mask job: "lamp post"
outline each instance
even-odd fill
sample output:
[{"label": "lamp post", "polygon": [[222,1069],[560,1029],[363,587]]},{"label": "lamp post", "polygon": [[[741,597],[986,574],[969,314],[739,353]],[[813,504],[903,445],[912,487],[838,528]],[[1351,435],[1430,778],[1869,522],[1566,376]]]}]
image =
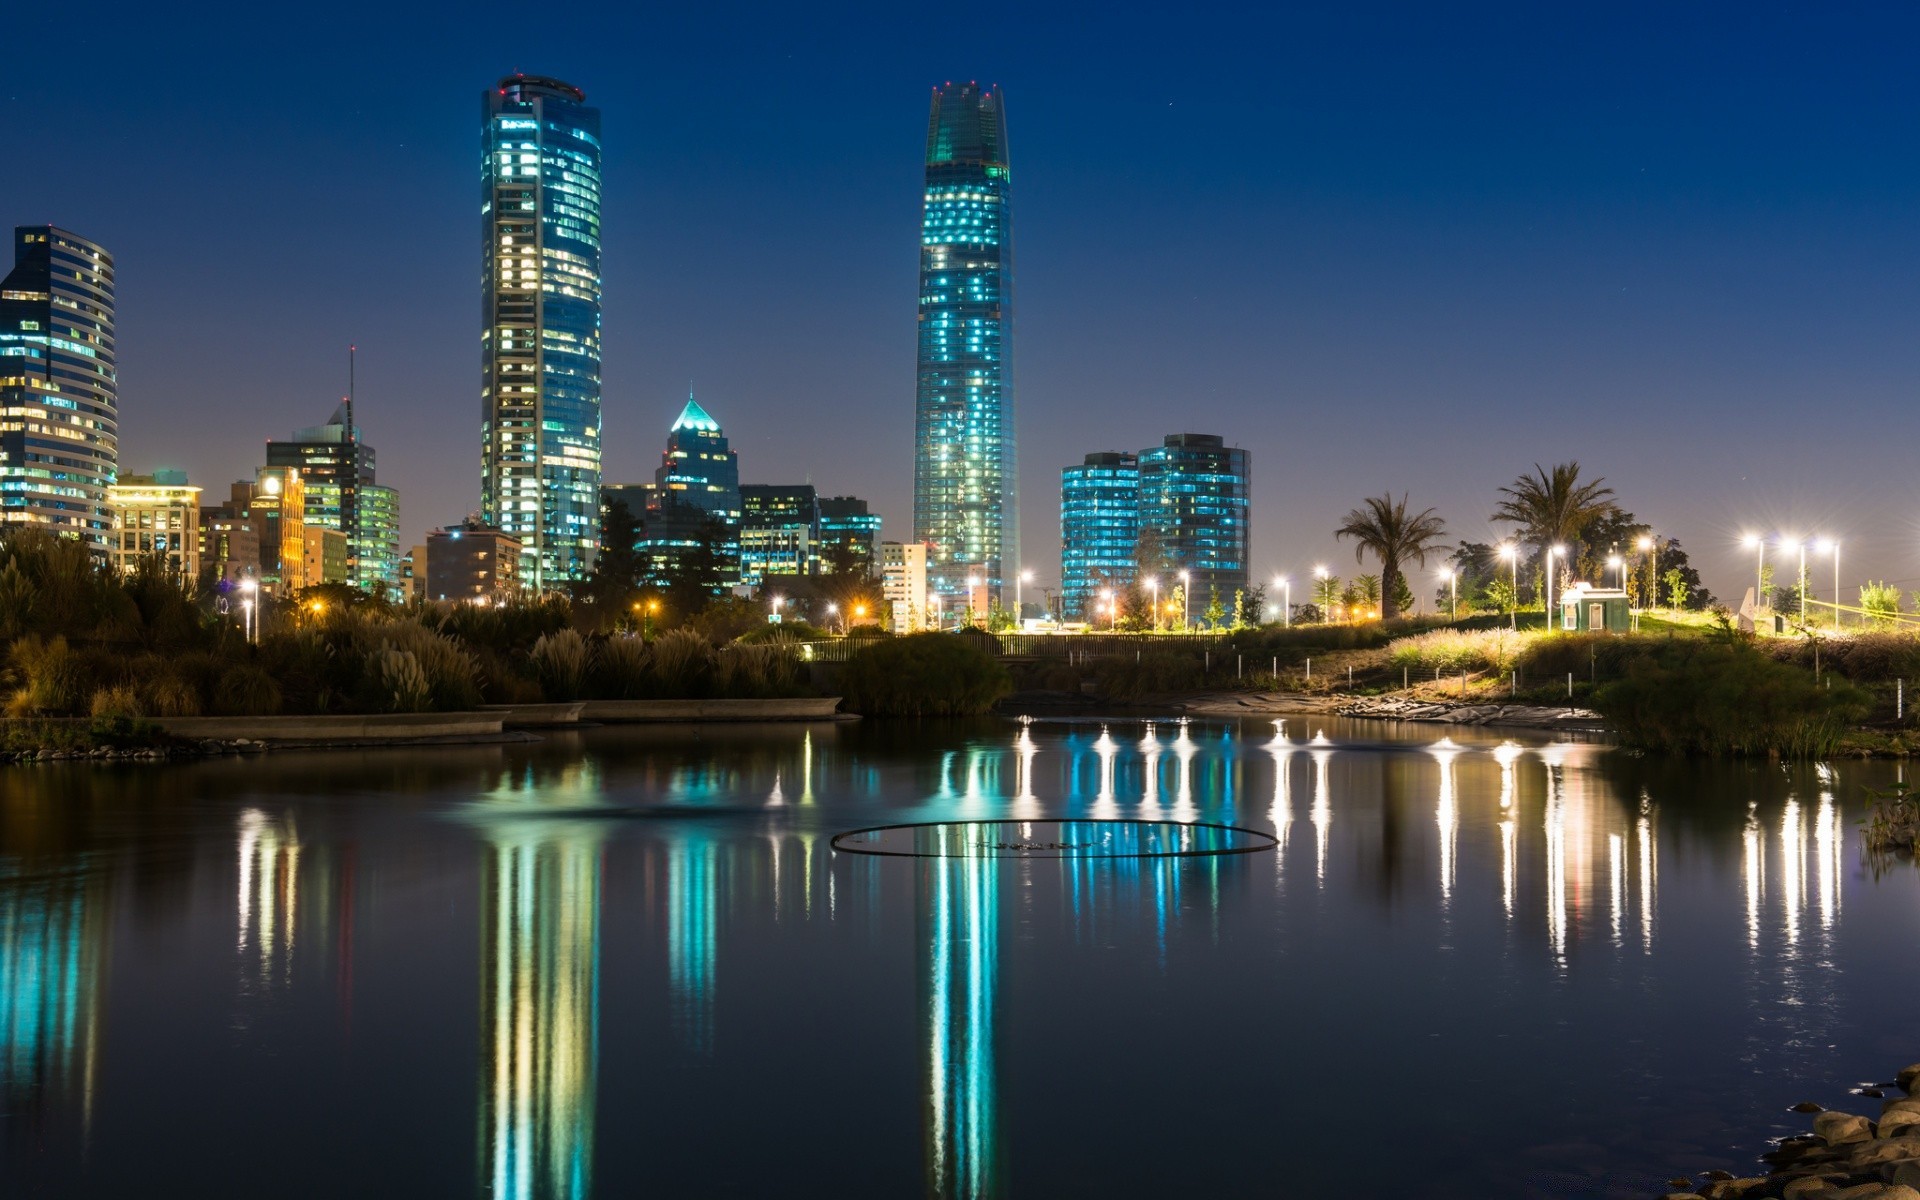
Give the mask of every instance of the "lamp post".
[{"label": "lamp post", "polygon": [[1022,593],[1023,584],[1032,580],[1034,572],[1030,570],[1021,570],[1016,576],[1016,604],[1014,617],[1018,629],[1024,617]]},{"label": "lamp post", "polygon": [[1840,627],[1841,618],[1840,601],[1840,543],[1838,539],[1831,539],[1822,537],[1815,542],[1815,549],[1819,552],[1832,554],[1834,565],[1834,626],[1837,631]]},{"label": "lamp post", "polygon": [[642,636],[643,642],[649,639],[650,635],[651,620],[659,610],[659,602],[656,598],[648,601],[642,627]]},{"label": "lamp post", "polygon": [[1178,572],[1178,576],[1181,582],[1181,599],[1180,603],[1181,623],[1181,630],[1184,634],[1189,628],[1190,596],[1189,573],[1184,569]]},{"label": "lamp post", "polygon": [[1543,616],[1550,631],[1553,627],[1553,564],[1556,556],[1564,555],[1565,551],[1563,547],[1555,545],[1546,548],[1545,556],[1546,560],[1544,606]]},{"label": "lamp post", "polygon": [[[866,608],[864,604],[856,604],[853,609],[853,615],[854,619],[864,619]],[[844,620],[843,622],[843,630],[846,628]]]},{"label": "lamp post", "polygon": [[1290,591],[1290,578],[1286,576],[1277,576],[1274,580],[1274,584],[1282,589],[1284,594],[1284,601],[1282,609],[1283,628],[1290,628],[1290,612],[1291,608]]},{"label": "lamp post", "polygon": [[[827,611],[830,617],[837,615],[839,610],[837,603],[830,602],[827,606]],[[846,625],[844,620],[841,621],[842,629],[842,635],[844,636],[846,632]]]},{"label": "lamp post", "polygon": [[1609,556],[1607,563],[1608,567],[1616,568],[1619,572],[1619,585],[1624,593],[1625,573],[1625,558],[1617,554]]},{"label": "lamp post", "polygon": [[255,619],[255,606],[258,584],[254,579],[248,578],[241,581],[240,586],[245,595],[242,602],[246,640],[251,644],[257,642],[257,625]]},{"label": "lamp post", "polygon": [[1756,565],[1755,614],[1756,620],[1761,606],[1765,601],[1764,592],[1764,563],[1765,539],[1755,534],[1746,534],[1743,539],[1743,545],[1756,549]]},{"label": "lamp post", "polygon": [[940,593],[936,591],[932,593],[933,619],[934,629],[937,631],[943,629],[942,600]]},{"label": "lamp post", "polygon": [[1517,632],[1518,573],[1518,552],[1515,546],[1508,544],[1500,547],[1500,556],[1510,563],[1512,574],[1512,590],[1509,602],[1510,626]]},{"label": "lamp post", "polygon": [[1652,585],[1648,603],[1645,607],[1658,607],[1659,589],[1658,556],[1658,543],[1652,536],[1644,535],[1637,540],[1637,548],[1644,553],[1652,553]]},{"label": "lamp post", "polygon": [[1450,568],[1442,572],[1449,581],[1450,593],[1450,620],[1457,621],[1457,570]]},{"label": "lamp post", "polygon": [[1114,592],[1110,589],[1104,589],[1099,593],[1110,618],[1110,633],[1117,632],[1117,604],[1114,598]]},{"label": "lamp post", "polygon": [[781,596],[775,595],[771,597],[771,613],[773,623],[778,623],[780,618],[780,610],[783,600]]},{"label": "lamp post", "polygon": [[1146,582],[1151,594],[1151,602],[1153,619],[1152,632],[1158,633],[1160,626],[1160,616],[1158,596],[1158,584],[1157,577],[1150,577]]}]

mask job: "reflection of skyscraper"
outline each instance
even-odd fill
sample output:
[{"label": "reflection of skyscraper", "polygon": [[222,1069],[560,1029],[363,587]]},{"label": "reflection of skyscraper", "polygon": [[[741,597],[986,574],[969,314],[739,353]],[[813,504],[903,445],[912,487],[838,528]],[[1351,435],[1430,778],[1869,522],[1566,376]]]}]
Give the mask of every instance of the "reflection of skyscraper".
[{"label": "reflection of skyscraper", "polygon": [[996,860],[984,856],[926,859],[921,907],[926,957],[922,972],[927,1068],[924,1107],[928,1195],[972,1199],[1000,1194],[1003,1182],[996,1073],[996,1020],[998,909]]},{"label": "reflection of skyscraper", "polygon": [[495,1197],[576,1199],[590,1194],[597,1090],[600,855],[599,834],[589,826],[512,828],[495,836],[486,861],[481,981],[480,1172],[483,1186]]},{"label": "reflection of skyscraper", "polygon": [[928,545],[930,581],[940,595],[959,594],[970,574],[984,577],[989,594],[997,596],[1018,551],[1010,342],[1013,297],[1009,162],[1003,97],[997,87],[949,83],[934,90],[927,137],[918,321],[914,541]]},{"label": "reflection of skyscraper", "polygon": [[710,838],[692,830],[673,841],[669,849],[667,877],[668,949],[674,1025],[689,1047],[704,1052],[712,1048],[715,953],[716,882],[716,849]]},{"label": "reflection of skyscraper", "polygon": [[57,874],[42,882],[19,882],[0,891],[0,1094],[9,1112],[30,1111],[42,1104],[62,1100],[78,1103],[84,1117],[90,1117],[97,1066],[100,986],[106,952],[103,901],[83,878]]}]

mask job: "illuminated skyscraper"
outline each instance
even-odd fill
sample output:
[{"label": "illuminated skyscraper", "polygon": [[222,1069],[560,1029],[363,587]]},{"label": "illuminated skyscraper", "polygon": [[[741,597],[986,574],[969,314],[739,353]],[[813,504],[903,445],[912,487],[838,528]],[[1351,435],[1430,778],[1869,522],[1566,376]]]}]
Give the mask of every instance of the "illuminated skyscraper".
[{"label": "illuminated skyscraper", "polygon": [[929,545],[929,586],[949,596],[965,590],[967,576],[981,576],[994,596],[1017,565],[1018,532],[1010,342],[1013,294],[1009,164],[1003,98],[997,87],[950,83],[934,89],[927,138],[918,324],[914,540]]},{"label": "illuminated skyscraper", "polygon": [[104,556],[112,524],[106,491],[118,478],[117,377],[114,328],[115,282],[113,260],[99,245],[52,225],[17,227],[14,266],[0,283],[0,523],[34,523],[56,534],[77,536]]},{"label": "illuminated skyscraper", "polygon": [[483,94],[483,398],[482,509],[487,523],[522,540],[524,581],[537,590],[588,574],[597,555],[601,466],[600,116],[577,87],[549,78],[513,74]]},{"label": "illuminated skyscraper", "polygon": [[1066,467],[1062,473],[1061,523],[1062,545],[1062,593],[1065,616],[1072,621],[1094,617],[1100,591],[1106,587],[1122,588],[1132,581],[1137,571],[1136,551],[1140,532],[1140,473],[1136,455],[1124,452],[1088,453],[1082,465]]},{"label": "illuminated skyscraper", "polygon": [[1216,598],[1231,610],[1235,592],[1248,588],[1250,547],[1250,453],[1243,448],[1227,447],[1219,435],[1185,433],[1166,435],[1162,444],[1139,453],[1140,528],[1156,535],[1170,569],[1189,573],[1188,602],[1196,615]]},{"label": "illuminated skyscraper", "polygon": [[372,593],[386,593],[398,588],[398,499],[396,490],[376,484],[376,452],[362,437],[358,427],[349,432],[344,402],[324,425],[296,430],[289,441],[269,441],[266,445],[266,465],[298,468],[305,486],[305,525],[340,531],[347,536],[349,567],[347,582]]}]

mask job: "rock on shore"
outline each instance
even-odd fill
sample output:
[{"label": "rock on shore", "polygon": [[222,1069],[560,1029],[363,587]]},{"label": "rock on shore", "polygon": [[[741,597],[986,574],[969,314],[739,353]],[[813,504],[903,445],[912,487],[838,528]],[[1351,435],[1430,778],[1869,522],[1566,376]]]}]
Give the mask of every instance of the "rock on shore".
[{"label": "rock on shore", "polygon": [[[1903,1093],[1883,1098],[1878,1119],[1835,1111],[1821,1111],[1814,1117],[1812,1133],[1785,1138],[1763,1158],[1773,1167],[1768,1175],[1743,1178],[1713,1178],[1691,1191],[1668,1191],[1666,1200],[1708,1196],[1712,1200],[1920,1200],[1920,1093],[1920,1062],[1900,1070],[1893,1086],[1884,1090]],[[1814,1107],[1802,1104],[1796,1111]]]},{"label": "rock on shore", "polygon": [[1260,715],[1321,714],[1360,718],[1480,726],[1500,726],[1600,732],[1604,728],[1600,716],[1590,710],[1570,707],[1505,704],[1464,704],[1385,697],[1256,693],[1217,693],[1183,698],[1180,708],[1197,715]]}]

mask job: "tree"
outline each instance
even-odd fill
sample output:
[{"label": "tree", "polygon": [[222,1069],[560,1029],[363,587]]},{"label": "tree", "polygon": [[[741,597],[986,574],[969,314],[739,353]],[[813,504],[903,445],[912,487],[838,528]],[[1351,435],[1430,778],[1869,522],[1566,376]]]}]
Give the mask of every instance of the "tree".
[{"label": "tree", "polygon": [[1135,548],[1136,573],[1144,578],[1166,573],[1172,569],[1172,562],[1158,530],[1144,525],[1138,535]]},{"label": "tree", "polygon": [[1396,612],[1404,613],[1410,611],[1413,607],[1416,600],[1405,575],[1397,575],[1394,581],[1395,588],[1393,608]]},{"label": "tree", "polygon": [[1687,604],[1689,589],[1680,568],[1674,566],[1665,573],[1666,590],[1671,603],[1676,609],[1685,608]]},{"label": "tree", "polygon": [[1204,611],[1204,618],[1210,630],[1218,631],[1225,617],[1226,612],[1219,595],[1217,588],[1210,589],[1209,603]]},{"label": "tree", "polygon": [[623,499],[615,497],[603,508],[600,527],[599,550],[590,576],[569,588],[575,600],[584,600],[609,611],[623,612],[641,586],[646,563],[638,547],[642,530],[641,523]]},{"label": "tree", "polygon": [[1381,564],[1382,594],[1386,597],[1382,615],[1389,620],[1398,616],[1399,583],[1403,562],[1412,561],[1424,566],[1428,555],[1441,549],[1438,544],[1445,534],[1444,523],[1431,507],[1411,516],[1407,510],[1408,501],[1405,493],[1396,503],[1389,494],[1364,500],[1363,507],[1351,511],[1335,532],[1336,538],[1353,538],[1356,543],[1356,561],[1362,561],[1362,555],[1370,551]]},{"label": "tree", "polygon": [[1326,620],[1341,594],[1341,581],[1339,577],[1329,573],[1317,578],[1314,589],[1314,605],[1318,610],[1317,620]]},{"label": "tree", "polygon": [[735,565],[728,528],[717,517],[708,516],[696,529],[692,545],[684,548],[665,573],[667,590],[675,611],[689,616],[703,612],[717,596],[724,592]]},{"label": "tree", "polygon": [[1546,469],[1535,463],[1533,474],[1519,476],[1511,486],[1501,487],[1498,492],[1504,497],[1496,506],[1490,520],[1515,525],[1521,539],[1544,547],[1566,545],[1572,563],[1578,561],[1582,536],[1590,524],[1616,510],[1613,488],[1605,487],[1603,478],[1582,483],[1578,461],[1571,461]]},{"label": "tree", "polygon": [[1901,593],[1899,588],[1883,582],[1868,582],[1860,587],[1860,607],[1864,610],[1869,621],[1877,625],[1891,625],[1900,611]]}]

